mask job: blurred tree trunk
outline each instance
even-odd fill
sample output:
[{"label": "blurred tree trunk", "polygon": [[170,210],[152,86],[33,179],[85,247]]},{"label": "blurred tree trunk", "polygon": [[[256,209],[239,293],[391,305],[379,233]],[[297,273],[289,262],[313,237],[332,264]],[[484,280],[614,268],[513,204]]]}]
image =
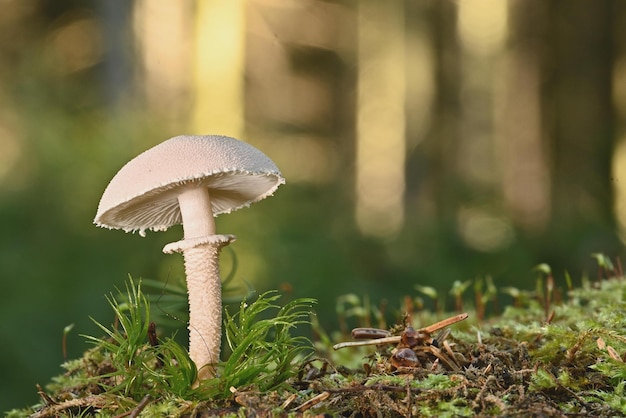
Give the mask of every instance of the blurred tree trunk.
[{"label": "blurred tree trunk", "polygon": [[[136,84],[145,104],[146,111],[154,114],[154,119],[159,121],[159,128],[179,132],[188,130],[193,116],[193,94],[203,95],[195,87],[197,75],[191,69],[199,67],[198,62],[194,68],[194,36],[196,35],[194,17],[198,22],[201,18],[195,10],[195,2],[191,0],[182,0],[174,2],[165,2],[157,0],[134,0],[133,5],[133,24],[137,54],[136,62],[137,72]],[[204,130],[198,127],[197,132],[209,132],[213,130]]]},{"label": "blurred tree trunk", "polygon": [[360,2],[357,10],[358,18],[358,83],[356,128],[357,132],[355,184],[355,216],[359,229],[363,234],[380,237],[394,236],[402,227],[404,222],[405,174],[406,141],[405,136],[405,93],[406,89],[405,26],[405,11],[403,2],[381,3],[377,0]]},{"label": "blurred tree trunk", "polygon": [[102,17],[105,54],[103,65],[102,83],[106,102],[111,109],[115,109],[124,98],[132,91],[133,79],[132,71],[133,65],[131,58],[133,54],[130,30],[130,24],[132,8],[132,3],[124,0],[98,0],[97,5]]},{"label": "blurred tree trunk", "polygon": [[550,41],[545,51],[545,86],[543,108],[547,139],[551,145],[550,156],[552,163],[553,219],[567,227],[579,227],[586,223],[614,225],[611,163],[614,140],[611,82],[612,56],[612,27],[611,2],[606,1],[594,2],[592,8],[587,1],[561,1],[553,2],[550,11]]},{"label": "blurred tree trunk", "polygon": [[[435,89],[432,114],[431,129],[423,145],[426,160],[424,164],[428,179],[422,197],[433,201],[434,217],[444,222],[454,216],[462,195],[460,180],[456,169],[457,153],[456,145],[459,141],[460,99],[460,54],[456,30],[456,5],[452,2],[436,1],[430,4],[430,10],[426,11],[430,16],[430,27],[434,53],[434,77]],[[409,170],[416,168],[414,162],[408,161]]]},{"label": "blurred tree trunk", "polygon": [[245,24],[245,2],[238,0],[223,2],[212,0],[196,1],[195,18],[195,47],[193,53],[193,92],[195,93],[193,111],[194,129],[198,132],[214,132],[239,137],[244,133],[243,99],[244,93],[244,74]]},{"label": "blurred tree trunk", "polygon": [[501,144],[501,166],[503,178],[503,196],[506,209],[515,226],[526,233],[535,234],[544,232],[550,220],[551,207],[550,178],[549,163],[543,134],[541,108],[541,85],[542,51],[546,43],[547,29],[549,25],[547,13],[549,4],[542,0],[516,0],[509,3],[509,22],[508,47],[504,52],[505,66],[503,88],[505,92],[500,117],[498,121],[500,132],[496,133]]}]

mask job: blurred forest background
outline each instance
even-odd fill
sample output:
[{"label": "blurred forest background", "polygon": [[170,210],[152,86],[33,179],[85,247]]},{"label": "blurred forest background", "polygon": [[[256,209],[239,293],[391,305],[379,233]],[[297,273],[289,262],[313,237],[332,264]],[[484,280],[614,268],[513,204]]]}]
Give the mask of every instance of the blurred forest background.
[{"label": "blurred forest background", "polygon": [[68,339],[68,357],[78,356],[87,346],[80,334],[98,333],[88,316],[110,325],[113,319],[104,295],[123,285],[128,275],[177,282],[183,275],[182,256],[162,254],[162,246],[183,236],[179,227],[164,233],[148,233],[147,238],[96,228],[92,223],[103,188],[122,165],[147,148],[175,135],[220,133],[244,139],[272,157],[288,181],[273,197],[217,220],[218,231],[239,236],[232,248],[240,261],[236,280],[251,282],[259,291],[282,288],[293,297],[307,296],[319,299],[318,314],[326,329],[336,329],[336,297],[348,293],[398,307],[405,295],[417,296],[415,285],[430,285],[446,296],[453,282],[492,277],[495,285],[534,289],[536,263],[550,263],[562,288],[566,269],[578,283],[582,274],[596,275],[591,252],[601,252],[612,257],[622,256],[626,229],[626,27],[626,2],[597,0],[336,0],[0,0],[0,277],[1,411],[36,401],[35,383],[45,384],[63,361],[61,343],[64,326],[76,324]]}]

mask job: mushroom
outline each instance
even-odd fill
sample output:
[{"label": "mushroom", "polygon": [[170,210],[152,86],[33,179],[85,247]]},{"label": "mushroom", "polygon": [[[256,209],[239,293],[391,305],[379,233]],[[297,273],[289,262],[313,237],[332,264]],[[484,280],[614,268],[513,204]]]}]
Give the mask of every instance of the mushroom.
[{"label": "mushroom", "polygon": [[94,222],[98,226],[132,232],[145,236],[145,230],[162,231],[173,225],[183,224],[184,239],[166,245],[163,249],[164,253],[183,252],[189,302],[189,354],[197,367],[199,381],[215,376],[213,365],[219,361],[222,317],[221,282],[219,271],[219,251],[234,240],[236,236],[216,234],[214,216],[234,211],[270,196],[285,181],[275,164],[263,153],[247,143],[225,136],[184,136],[173,137],[142,153],[122,167],[108,185],[101,198]]}]

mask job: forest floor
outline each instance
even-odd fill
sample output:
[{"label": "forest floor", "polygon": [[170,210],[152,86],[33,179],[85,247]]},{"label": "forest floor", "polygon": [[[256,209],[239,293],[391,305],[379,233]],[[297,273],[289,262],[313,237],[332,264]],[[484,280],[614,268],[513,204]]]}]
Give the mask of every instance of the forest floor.
[{"label": "forest floor", "polygon": [[548,292],[540,297],[524,298],[522,294],[496,319],[478,321],[476,312],[471,310],[466,321],[463,315],[453,315],[452,324],[436,325],[448,315],[422,312],[411,317],[421,319],[418,330],[399,324],[389,342],[366,346],[346,347],[334,351],[326,334],[317,341],[314,357],[292,363],[295,370],[281,389],[261,390],[255,385],[228,388],[229,394],[212,399],[187,399],[174,393],[158,390],[148,391],[140,397],[106,390],[104,383],[116,366],[106,357],[97,357],[89,351],[63,375],[53,379],[53,384],[39,390],[42,402],[29,408],[9,412],[8,417],[101,416],[105,417],[168,416],[195,417],[230,416],[242,417],[295,416],[397,417],[422,416],[452,417],[525,416],[550,417],[605,417],[626,416],[626,281],[622,279],[603,279],[566,292],[566,300],[558,300]]}]

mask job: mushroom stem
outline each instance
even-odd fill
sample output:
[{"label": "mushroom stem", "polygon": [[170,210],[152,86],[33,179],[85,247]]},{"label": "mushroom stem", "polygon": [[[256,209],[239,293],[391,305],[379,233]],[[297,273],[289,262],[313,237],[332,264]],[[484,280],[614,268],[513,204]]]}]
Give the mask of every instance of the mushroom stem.
[{"label": "mushroom stem", "polygon": [[189,302],[189,354],[198,369],[198,382],[215,376],[213,365],[219,361],[221,342],[222,309],[221,292],[221,281],[219,269],[219,253],[222,248],[236,239],[234,235],[211,235],[205,237],[186,239],[168,244],[163,249],[164,253],[182,252],[184,256],[185,268]]},{"label": "mushroom stem", "polygon": [[221,281],[219,269],[219,253],[222,247],[234,240],[234,235],[215,235],[215,226],[208,189],[200,187],[189,187],[177,196],[181,213],[185,239],[164,246],[164,253],[183,252],[189,301],[189,354],[198,369],[198,382],[215,376],[213,365],[219,361],[221,342],[222,307],[221,294]]},{"label": "mushroom stem", "polygon": [[213,377],[215,373],[212,365],[219,361],[221,342],[222,305],[221,298],[221,281],[219,271],[219,250],[229,242],[211,242],[184,250],[184,257],[189,303],[189,355],[198,368],[198,382]]},{"label": "mushroom stem", "polygon": [[185,260],[185,273],[187,277],[187,291],[189,299],[189,355],[198,368],[198,382],[215,376],[215,370],[211,366],[219,361],[222,342],[222,281],[220,277],[219,260],[219,253],[221,249],[235,240],[235,235],[210,235],[205,237],[188,239],[170,243],[163,247],[163,253],[170,254],[176,252],[182,252]]},{"label": "mushroom stem", "polygon": [[181,213],[184,235],[184,239],[203,237],[215,234],[216,230],[208,188],[202,187],[188,187],[181,192],[178,196],[178,200]]}]

